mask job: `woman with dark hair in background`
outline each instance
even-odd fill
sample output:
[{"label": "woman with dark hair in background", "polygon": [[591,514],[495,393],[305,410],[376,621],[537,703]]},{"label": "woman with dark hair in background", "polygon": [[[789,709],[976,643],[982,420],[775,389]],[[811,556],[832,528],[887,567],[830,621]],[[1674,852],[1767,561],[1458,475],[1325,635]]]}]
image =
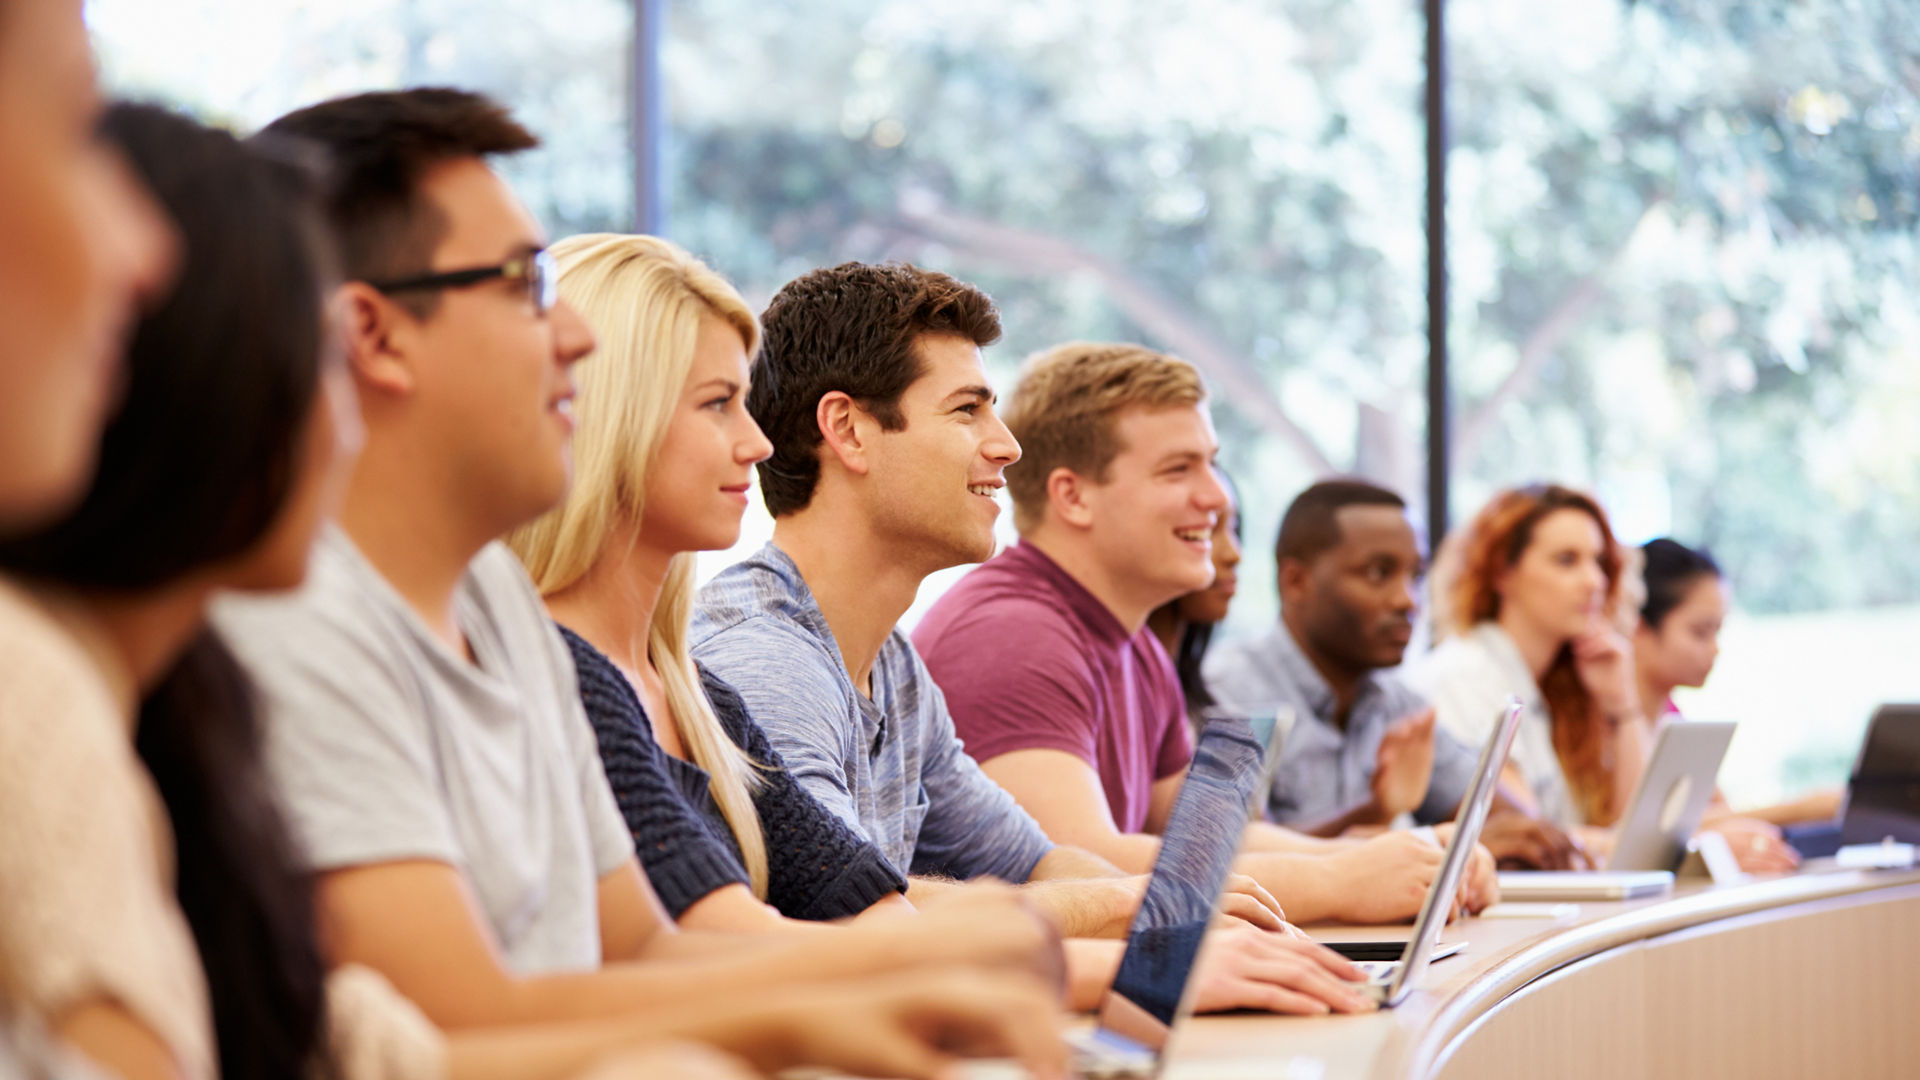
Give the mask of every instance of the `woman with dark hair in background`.
[{"label": "woman with dark hair in background", "polygon": [[1202,711],[1216,703],[1204,683],[1201,667],[1217,627],[1226,617],[1237,588],[1237,567],[1242,560],[1240,502],[1237,489],[1225,470],[1215,469],[1229,500],[1229,507],[1218,516],[1211,538],[1215,578],[1208,587],[1161,606],[1149,615],[1147,624],[1175,662],[1189,719],[1194,720]]},{"label": "woman with dark hair in background", "polygon": [[[1671,697],[1677,687],[1702,687],[1713,670],[1719,651],[1718,636],[1730,606],[1730,590],[1721,569],[1708,551],[1691,548],[1669,538],[1659,538],[1642,546],[1645,596],[1633,642],[1640,697],[1657,725],[1680,717]],[[1779,834],[1773,826],[1828,819],[1838,812],[1839,791],[1825,788],[1797,800],[1734,814],[1717,795],[1707,817],[1710,827],[1727,835],[1735,853],[1751,870],[1784,869],[1792,865],[1791,850],[1780,846],[1778,859],[1766,858]]]}]

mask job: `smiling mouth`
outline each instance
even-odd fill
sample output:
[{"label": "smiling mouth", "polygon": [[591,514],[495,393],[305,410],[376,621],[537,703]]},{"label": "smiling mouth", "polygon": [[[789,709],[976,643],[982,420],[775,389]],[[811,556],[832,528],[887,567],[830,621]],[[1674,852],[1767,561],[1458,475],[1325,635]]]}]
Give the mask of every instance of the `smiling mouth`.
[{"label": "smiling mouth", "polygon": [[1212,529],[1208,528],[1194,528],[1190,529],[1178,529],[1174,530],[1175,535],[1184,541],[1192,543],[1205,543],[1209,542]]}]

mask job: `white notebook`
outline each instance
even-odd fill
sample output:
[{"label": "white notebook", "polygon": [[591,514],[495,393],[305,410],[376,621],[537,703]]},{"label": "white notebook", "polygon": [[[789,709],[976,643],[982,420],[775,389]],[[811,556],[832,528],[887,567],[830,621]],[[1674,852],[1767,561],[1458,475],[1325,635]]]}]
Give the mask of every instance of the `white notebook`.
[{"label": "white notebook", "polygon": [[1666,871],[1503,871],[1498,874],[1501,901],[1554,901],[1617,900],[1664,894],[1673,888],[1674,874]]}]

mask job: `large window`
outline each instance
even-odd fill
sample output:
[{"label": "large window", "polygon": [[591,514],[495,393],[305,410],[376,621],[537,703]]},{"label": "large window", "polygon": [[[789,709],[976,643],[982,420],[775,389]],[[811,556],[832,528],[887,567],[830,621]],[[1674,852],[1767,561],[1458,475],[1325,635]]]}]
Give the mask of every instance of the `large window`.
[{"label": "large window", "polygon": [[[1249,557],[1230,633],[1262,628],[1275,614],[1269,547],[1281,507],[1312,477],[1332,470],[1365,473],[1426,503],[1426,363],[1422,5],[1411,0],[982,0],[963,6],[900,0],[552,0],[91,0],[87,10],[110,86],[247,130],[291,107],[355,89],[444,82],[495,93],[546,138],[545,149],[512,162],[511,176],[555,234],[632,226],[637,175],[665,233],[707,258],[757,303],[798,272],[847,259],[911,259],[980,283],[1001,303],[1007,338],[987,358],[1003,388],[1028,352],[1072,338],[1137,339],[1195,360],[1213,383],[1225,462],[1244,494]],[[1737,800],[1840,777],[1872,703],[1920,696],[1920,669],[1902,647],[1920,638],[1920,426],[1920,18],[1910,0],[1445,0],[1450,55],[1451,521],[1462,522],[1498,486],[1547,477],[1597,489],[1628,540],[1666,534],[1713,548],[1731,574],[1737,603],[1715,679],[1682,707],[1744,722],[1725,778]],[[634,56],[658,63],[659,79],[631,77]],[[744,549],[766,537],[765,518],[750,520]],[[661,97],[633,109],[635,85]]]},{"label": "large window", "polygon": [[1920,194],[1920,20],[1907,0],[1707,0],[1538,4],[1509,0],[1450,0],[1454,150],[1451,155],[1452,369],[1459,410],[1453,445],[1457,522],[1498,485],[1556,477],[1598,490],[1628,540],[1665,534],[1710,547],[1728,571],[1737,605],[1710,688],[1681,702],[1687,712],[1742,721],[1725,779],[1735,797],[1764,798],[1809,779],[1840,780],[1872,703],[1920,694],[1920,669],[1898,646],[1920,641],[1920,427],[1920,249],[1914,244]]},{"label": "large window", "polygon": [[[1137,0],[988,0],[966,5],[929,5],[913,0],[830,0],[778,6],[750,0],[697,0],[672,6],[665,41],[668,231],[726,272],[758,302],[796,273],[845,260],[913,259],[980,284],[999,301],[1007,334],[988,361],[1003,390],[1029,352],[1072,339],[1138,340],[1178,353],[1202,367],[1215,390],[1224,461],[1244,492],[1247,535],[1266,547],[1287,499],[1320,472],[1361,469],[1417,493],[1424,477],[1422,381],[1425,361],[1421,29],[1418,8],[1402,0],[1154,3]],[[1250,557],[1236,622],[1262,626],[1275,616],[1270,559]]]},{"label": "large window", "polygon": [[106,84],[115,94],[162,101],[246,134],[290,109],[341,93],[421,84],[458,86],[494,94],[544,139],[543,148],[511,160],[505,169],[553,234],[626,228],[632,220],[632,158],[627,137],[632,10],[629,0],[555,0],[534,4],[503,0],[89,0],[86,12]]}]

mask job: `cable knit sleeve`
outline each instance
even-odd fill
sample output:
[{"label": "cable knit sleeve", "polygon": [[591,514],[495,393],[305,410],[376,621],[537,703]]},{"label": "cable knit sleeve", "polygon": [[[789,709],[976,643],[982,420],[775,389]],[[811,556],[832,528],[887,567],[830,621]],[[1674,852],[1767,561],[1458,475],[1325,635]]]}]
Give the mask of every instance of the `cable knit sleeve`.
[{"label": "cable knit sleeve", "polygon": [[754,799],[766,840],[769,864],[769,903],[791,919],[827,920],[856,915],[892,893],[905,891],[906,883],[879,849],[861,837],[804,790],[790,774],[775,749],[749,714],[741,696],[726,682],[701,667],[702,684],[727,734],[762,768],[762,782]]},{"label": "cable knit sleeve", "polygon": [[634,838],[636,852],[652,886],[671,916],[677,919],[696,902],[716,890],[732,884],[746,884],[749,879],[736,851],[715,835],[698,810],[691,806],[668,774],[641,702],[612,662],[578,635],[561,627],[577,669],[583,705],[594,730],[602,765],[620,810]]}]

